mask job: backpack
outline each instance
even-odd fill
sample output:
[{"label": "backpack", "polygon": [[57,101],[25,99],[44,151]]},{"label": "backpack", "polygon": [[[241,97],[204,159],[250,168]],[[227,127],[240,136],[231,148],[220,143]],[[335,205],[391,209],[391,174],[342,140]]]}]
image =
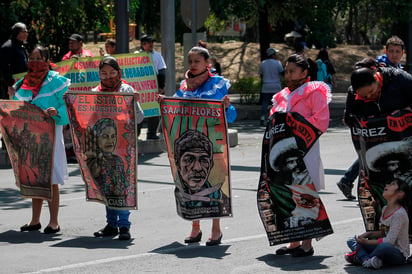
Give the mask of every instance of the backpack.
[{"label": "backpack", "polygon": [[328,82],[330,75],[328,75],[327,68],[326,64],[320,59],[318,59],[317,62],[317,68],[318,66],[317,75],[317,80],[320,81]]}]

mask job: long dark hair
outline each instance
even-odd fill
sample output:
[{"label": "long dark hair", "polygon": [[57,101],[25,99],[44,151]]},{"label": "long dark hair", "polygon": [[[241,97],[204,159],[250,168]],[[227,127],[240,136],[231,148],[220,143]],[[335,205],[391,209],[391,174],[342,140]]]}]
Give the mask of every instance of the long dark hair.
[{"label": "long dark hair", "polygon": [[286,61],[288,63],[295,63],[296,65],[296,66],[300,67],[303,71],[306,70],[309,72],[309,64],[306,58],[303,56],[299,54],[293,54],[289,56]]},{"label": "long dark hair", "polygon": [[[411,196],[411,190],[409,186],[404,180],[397,178],[392,181],[395,182],[396,182],[398,186],[398,191],[404,192],[404,196],[399,201],[398,199],[398,203],[408,211],[409,211],[411,204],[410,198]],[[408,212],[411,213],[412,213],[412,212]]]}]

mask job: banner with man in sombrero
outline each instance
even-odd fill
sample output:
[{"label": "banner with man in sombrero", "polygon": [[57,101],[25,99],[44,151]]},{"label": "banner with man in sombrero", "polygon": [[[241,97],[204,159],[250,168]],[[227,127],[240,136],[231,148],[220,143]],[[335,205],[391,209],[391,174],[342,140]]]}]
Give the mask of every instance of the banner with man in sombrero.
[{"label": "banner with man in sombrero", "polygon": [[[406,182],[412,188],[412,112],[408,110],[403,110],[393,115],[356,120],[351,130],[352,140],[359,157],[360,165],[360,173],[358,187],[358,197],[363,218],[366,230],[378,230],[379,221],[381,214],[381,210],[386,203],[382,195],[385,185],[390,183],[394,179],[400,179]],[[412,224],[411,222],[409,233],[412,241]],[[411,212],[412,208],[408,210]]]},{"label": "banner with man in sombrero", "polygon": [[268,237],[270,245],[297,241],[321,237],[333,233],[325,208],[318,194],[314,183],[303,160],[322,133],[297,113],[282,113],[276,112],[269,120],[265,133],[262,146],[261,176],[259,181],[257,197],[258,209]]},{"label": "banner with man in sombrero", "polygon": [[161,103],[162,124],[173,178],[175,185],[175,196],[178,215],[187,220],[195,220],[209,218],[232,217],[232,211],[228,135],[224,106],[220,100],[192,99],[186,99],[175,97],[164,97]]}]

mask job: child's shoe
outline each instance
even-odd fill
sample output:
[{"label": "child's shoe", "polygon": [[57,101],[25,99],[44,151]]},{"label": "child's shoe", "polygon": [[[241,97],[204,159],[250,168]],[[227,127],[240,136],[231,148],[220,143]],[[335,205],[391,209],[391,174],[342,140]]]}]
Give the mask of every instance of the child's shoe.
[{"label": "child's shoe", "polygon": [[118,228],[117,227],[113,227],[108,224],[104,227],[104,228],[94,233],[94,236],[97,237],[113,237],[119,234]]},{"label": "child's shoe", "polygon": [[380,269],[382,267],[383,263],[381,259],[375,256],[370,259],[371,267],[375,269]]},{"label": "child's shoe", "polygon": [[361,265],[362,264],[360,260],[357,256],[356,251],[355,251],[351,253],[346,253],[344,257],[347,262],[351,264],[357,265]]}]

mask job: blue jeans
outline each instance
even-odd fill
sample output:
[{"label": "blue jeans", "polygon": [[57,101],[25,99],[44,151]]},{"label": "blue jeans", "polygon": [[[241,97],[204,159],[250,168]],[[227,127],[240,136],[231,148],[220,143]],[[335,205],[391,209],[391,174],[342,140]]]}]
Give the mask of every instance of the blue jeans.
[{"label": "blue jeans", "polygon": [[130,229],[131,222],[129,220],[130,211],[128,210],[117,210],[111,209],[106,206],[106,218],[107,222],[110,226],[118,228],[125,227],[129,229]]},{"label": "blue jeans", "polygon": [[400,250],[388,243],[383,243],[376,245],[359,245],[354,237],[347,239],[347,244],[349,248],[353,251],[357,251],[356,255],[362,262],[366,260],[375,256],[382,260],[383,264],[388,265],[400,265],[405,263],[406,259]]},{"label": "blue jeans", "polygon": [[354,182],[357,177],[358,177],[360,169],[359,161],[357,158],[345,173],[343,177],[341,178],[340,182],[343,184],[353,187]]},{"label": "blue jeans", "polygon": [[261,116],[261,120],[266,120],[268,117],[268,112],[269,114],[268,107],[270,103],[271,105],[271,100],[273,96],[276,93],[262,93],[261,95],[262,101]]}]

